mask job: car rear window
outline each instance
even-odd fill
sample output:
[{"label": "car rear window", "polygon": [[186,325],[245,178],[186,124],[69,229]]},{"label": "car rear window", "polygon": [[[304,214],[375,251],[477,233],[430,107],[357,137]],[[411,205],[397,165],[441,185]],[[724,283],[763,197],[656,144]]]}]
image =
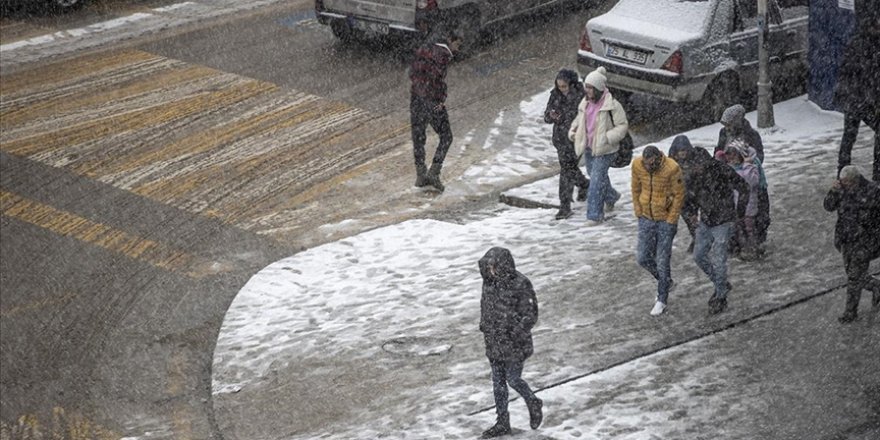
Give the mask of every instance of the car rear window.
[{"label": "car rear window", "polygon": [[695,30],[702,29],[707,22],[712,8],[715,2],[711,0],[620,0],[613,9],[614,14],[637,20],[646,22],[665,27],[683,30]]}]

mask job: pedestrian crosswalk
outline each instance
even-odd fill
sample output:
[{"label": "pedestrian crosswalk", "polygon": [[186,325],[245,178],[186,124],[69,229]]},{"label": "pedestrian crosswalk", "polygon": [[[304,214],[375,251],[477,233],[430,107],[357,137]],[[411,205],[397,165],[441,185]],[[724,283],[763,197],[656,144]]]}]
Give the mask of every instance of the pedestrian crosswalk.
[{"label": "pedestrian crosswalk", "polygon": [[6,153],[65,170],[195,214],[208,216],[257,233],[284,229],[296,220],[301,204],[310,202],[343,176],[391,148],[406,141],[407,123],[338,102],[257,80],[135,50],[127,50],[84,57],[4,77],[0,89],[0,149]]}]

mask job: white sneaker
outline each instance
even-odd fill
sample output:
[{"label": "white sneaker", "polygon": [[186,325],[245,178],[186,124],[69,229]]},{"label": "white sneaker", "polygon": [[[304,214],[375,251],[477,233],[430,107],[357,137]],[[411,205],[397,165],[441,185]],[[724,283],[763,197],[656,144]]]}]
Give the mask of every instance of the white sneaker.
[{"label": "white sneaker", "polygon": [[615,204],[613,203],[607,203],[607,201],[604,205],[604,212],[610,212],[614,211],[615,207]]},{"label": "white sneaker", "polygon": [[586,223],[586,227],[593,227],[597,226],[602,225],[603,221],[587,220]]},{"label": "white sneaker", "polygon": [[654,306],[650,313],[653,316],[657,316],[663,314],[667,307],[663,302],[657,301]]}]

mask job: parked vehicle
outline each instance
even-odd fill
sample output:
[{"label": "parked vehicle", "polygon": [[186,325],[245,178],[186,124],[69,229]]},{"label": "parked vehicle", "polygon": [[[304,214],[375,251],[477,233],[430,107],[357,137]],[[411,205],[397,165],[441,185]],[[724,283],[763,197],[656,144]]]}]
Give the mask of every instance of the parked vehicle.
[{"label": "parked vehicle", "polygon": [[86,0],[0,0],[0,9],[4,14],[13,7],[43,7],[53,11],[64,12],[71,11],[81,6]]},{"label": "parked vehicle", "polygon": [[[607,13],[593,18],[586,23],[578,52],[578,70],[584,75],[603,65],[607,71],[608,85],[624,99],[631,93],[644,94],[670,101],[702,104],[708,118],[716,122],[725,108],[741,100],[755,90],[758,76],[758,51],[757,2],[753,0],[621,0]],[[805,78],[807,69],[808,19],[808,0],[768,0],[770,68],[771,78],[775,85],[784,84],[793,78],[799,81]]]},{"label": "parked vehicle", "polygon": [[[374,38],[390,34],[401,34],[412,37],[426,34],[431,29],[455,30],[463,39],[463,49],[468,50],[476,42],[487,25],[543,8],[568,2],[572,0],[315,0],[316,15],[320,23],[330,26],[335,36],[343,41]],[[588,0],[576,0],[582,4]]]}]

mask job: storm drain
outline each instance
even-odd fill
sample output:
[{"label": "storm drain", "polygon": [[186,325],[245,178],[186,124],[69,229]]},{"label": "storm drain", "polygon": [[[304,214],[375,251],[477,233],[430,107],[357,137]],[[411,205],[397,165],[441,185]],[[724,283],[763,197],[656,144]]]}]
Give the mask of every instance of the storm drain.
[{"label": "storm drain", "polygon": [[439,356],[447,353],[451,350],[452,345],[444,342],[437,338],[427,337],[399,337],[387,341],[382,345],[382,349],[387,352],[397,355],[404,356],[422,357],[429,356]]}]

